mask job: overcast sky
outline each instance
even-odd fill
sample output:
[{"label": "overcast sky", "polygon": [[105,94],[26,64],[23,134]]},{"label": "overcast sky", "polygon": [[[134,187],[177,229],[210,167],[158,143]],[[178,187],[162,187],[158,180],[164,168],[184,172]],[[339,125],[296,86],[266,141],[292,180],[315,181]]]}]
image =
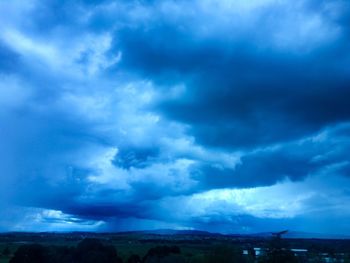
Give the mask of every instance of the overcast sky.
[{"label": "overcast sky", "polygon": [[3,0],[0,6],[0,231],[61,231],[76,230],[113,231],[168,228],[175,229],[196,229],[227,233],[249,233],[289,229],[297,231],[350,234],[350,2],[345,0],[163,0],[76,1],[62,0]]}]

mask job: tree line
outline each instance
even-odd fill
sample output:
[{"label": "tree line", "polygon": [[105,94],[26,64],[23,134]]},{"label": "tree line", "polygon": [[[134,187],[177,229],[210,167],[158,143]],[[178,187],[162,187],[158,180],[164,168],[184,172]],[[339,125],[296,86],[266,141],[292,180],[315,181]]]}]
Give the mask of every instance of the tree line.
[{"label": "tree line", "polygon": [[11,263],[237,263],[251,263],[255,262],[262,263],[270,263],[279,262],[290,263],[299,262],[292,252],[283,248],[279,244],[274,244],[266,255],[256,259],[253,249],[250,249],[248,255],[243,255],[241,249],[237,247],[225,245],[215,245],[206,253],[195,255],[189,257],[185,256],[181,253],[181,249],[177,246],[157,246],[152,248],[142,257],[136,254],[130,255],[124,262],[113,245],[102,243],[101,239],[87,238],[79,242],[76,247],[58,246],[46,246],[39,244],[25,244],[20,246],[9,261]]}]

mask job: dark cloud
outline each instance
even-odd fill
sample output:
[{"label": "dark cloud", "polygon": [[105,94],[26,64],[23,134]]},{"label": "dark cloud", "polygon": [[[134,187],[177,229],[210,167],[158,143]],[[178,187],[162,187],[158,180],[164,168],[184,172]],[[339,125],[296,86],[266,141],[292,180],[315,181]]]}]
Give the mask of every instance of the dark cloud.
[{"label": "dark cloud", "polygon": [[84,204],[79,204],[73,205],[69,207],[63,207],[64,211],[75,215],[79,217],[87,219],[100,220],[107,220],[111,218],[122,218],[135,217],[142,218],[144,213],[147,211],[145,207],[141,205],[133,205],[129,204],[127,205],[117,204],[119,205],[113,204],[96,204],[90,203],[86,204],[82,203]]},{"label": "dark cloud", "polygon": [[262,150],[242,157],[239,164],[234,168],[228,168],[210,164],[200,164],[194,167],[192,171],[193,175],[201,184],[205,188],[224,188],[231,187],[238,188],[266,186],[273,185],[284,180],[289,179],[293,181],[297,181],[302,180],[309,175],[319,173],[328,166],[342,160],[345,160],[349,150],[345,147],[332,153],[327,153],[330,145],[316,144],[311,143],[301,144],[297,143],[287,145],[277,149]]},{"label": "dark cloud", "polygon": [[166,21],[164,21],[158,25],[151,25],[151,28],[144,27],[138,28],[127,28],[119,32],[116,41],[116,45],[119,45],[126,57],[122,62],[122,66],[137,70],[147,75],[155,76],[157,80],[163,73],[167,76],[173,74],[176,79],[167,79],[171,82],[177,81],[182,77],[201,69],[211,67],[214,69],[222,63],[219,59],[224,59],[225,51],[225,47],[219,42],[214,41],[202,42],[196,42],[189,36],[189,32],[184,28],[177,26]]},{"label": "dark cloud", "polygon": [[[332,41],[321,45],[313,45],[306,51],[301,50],[296,52],[266,46],[258,47],[256,42],[261,38],[259,30],[263,31],[267,41],[275,33],[268,19],[263,14],[261,27],[252,35],[238,33],[235,38],[224,41],[219,38],[198,36],[187,20],[179,23],[163,18],[160,23],[149,24],[145,26],[127,28],[118,34],[117,43],[123,52],[122,66],[136,71],[161,83],[186,83],[187,89],[181,97],[161,102],[158,109],[167,117],[190,125],[189,134],[193,135],[198,143],[214,147],[233,148],[255,147],[259,145],[267,145],[303,137],[317,132],[329,125],[350,120],[350,112],[346,98],[350,95],[348,84],[350,82],[348,69],[349,59],[346,55],[346,47],[349,41],[346,37],[336,42]],[[345,30],[344,26],[339,24],[334,26]],[[321,19],[330,20],[326,15]]]},{"label": "dark cloud", "polygon": [[157,148],[142,148],[138,147],[134,149],[130,146],[126,148],[121,148],[118,152],[113,163],[117,166],[124,168],[124,169],[128,169],[132,167],[137,168],[144,168],[150,165],[154,162],[156,158],[159,154],[159,149]]},{"label": "dark cloud", "polygon": [[[98,221],[106,222],[108,230],[119,229],[118,221],[126,228],[131,227],[171,224],[176,227],[186,227],[228,232],[279,228],[287,224],[296,228],[304,219],[310,226],[310,219],[297,209],[305,205],[307,212],[319,206],[326,211],[347,200],[349,165],[350,82],[349,31],[349,5],[343,1],[329,1],[299,0],[292,4],[287,1],[237,1],[232,3],[211,1],[50,1],[21,6],[15,1],[0,6],[0,11],[6,10],[7,15],[0,18],[0,104],[0,168],[6,176],[0,178],[1,206],[12,205],[51,211],[41,217],[44,224],[91,224]],[[261,207],[254,205],[247,199],[269,194],[260,189],[271,189],[282,200],[289,203],[288,188],[301,185],[296,205],[285,210],[272,199]],[[311,178],[322,178],[321,190],[310,191],[308,185]],[[344,179],[341,192],[336,192],[340,184],[332,181],[334,176]],[[314,194],[323,191],[333,197],[327,201]],[[225,195],[225,188],[235,191],[232,195]]]},{"label": "dark cloud", "polygon": [[[295,78],[290,80],[280,72],[276,69],[271,71],[278,75],[268,76],[263,73],[256,73],[237,87],[233,84],[229,87],[220,91],[220,84],[210,86],[210,90],[206,91],[194,90],[189,101],[173,101],[163,104],[162,107],[166,115],[191,125],[190,131],[195,137],[198,143],[216,147],[230,148],[255,147],[259,145],[267,145],[303,137],[317,132],[326,126],[349,120],[350,114],[346,99],[350,94],[345,79],[337,83],[336,75],[333,81],[317,78],[313,81],[303,81],[297,76],[293,76],[294,72],[287,72]],[[326,73],[320,72],[320,77]],[[205,84],[201,87],[205,89]]]}]

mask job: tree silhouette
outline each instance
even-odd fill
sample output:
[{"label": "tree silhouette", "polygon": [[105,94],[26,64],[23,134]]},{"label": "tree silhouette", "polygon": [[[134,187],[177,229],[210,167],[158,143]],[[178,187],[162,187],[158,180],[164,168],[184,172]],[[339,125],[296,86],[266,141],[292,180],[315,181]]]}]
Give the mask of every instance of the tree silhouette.
[{"label": "tree silhouette", "polygon": [[151,248],[144,257],[142,261],[144,263],[157,263],[164,262],[169,263],[173,262],[175,263],[179,263],[183,262],[183,257],[179,256],[181,252],[179,247],[175,246],[156,246],[158,247]]},{"label": "tree silhouette", "polygon": [[38,244],[27,244],[19,247],[17,251],[15,253],[13,257],[10,261],[10,263],[44,263],[51,262],[50,259],[50,253],[48,249],[48,248]]},{"label": "tree silhouette", "polygon": [[80,242],[77,247],[75,253],[75,259],[80,263],[120,263],[123,261],[118,257],[117,252],[113,246],[103,244],[97,239],[88,238]]},{"label": "tree silhouette", "polygon": [[238,248],[233,246],[223,245],[216,245],[218,246],[214,246],[213,250],[211,252],[208,256],[208,263],[229,263],[244,262],[244,259],[242,255],[242,251]]},{"label": "tree silhouette", "polygon": [[291,250],[288,249],[288,247],[287,243],[283,241],[283,239],[279,237],[275,237],[270,241],[267,252],[264,256],[259,259],[259,262],[264,263],[282,263],[280,262],[287,263],[297,263],[298,259]]},{"label": "tree silhouette", "polygon": [[138,256],[140,255],[132,254],[128,259],[127,263],[141,263],[141,258]]},{"label": "tree silhouette", "polygon": [[3,249],[2,254],[2,255],[6,256],[6,257],[10,255],[11,253],[11,252],[8,246],[7,246]]}]

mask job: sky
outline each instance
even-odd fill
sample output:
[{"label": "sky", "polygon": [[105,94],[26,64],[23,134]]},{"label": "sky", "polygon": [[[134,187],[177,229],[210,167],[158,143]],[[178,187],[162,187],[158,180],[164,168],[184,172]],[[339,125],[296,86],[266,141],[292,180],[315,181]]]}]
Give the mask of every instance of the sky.
[{"label": "sky", "polygon": [[350,38],[350,2],[346,0],[190,0],[132,0],[128,1],[66,0],[0,0],[0,231],[115,231],[157,229],[202,230],[224,233],[254,233],[287,229],[304,232],[350,234]]}]

